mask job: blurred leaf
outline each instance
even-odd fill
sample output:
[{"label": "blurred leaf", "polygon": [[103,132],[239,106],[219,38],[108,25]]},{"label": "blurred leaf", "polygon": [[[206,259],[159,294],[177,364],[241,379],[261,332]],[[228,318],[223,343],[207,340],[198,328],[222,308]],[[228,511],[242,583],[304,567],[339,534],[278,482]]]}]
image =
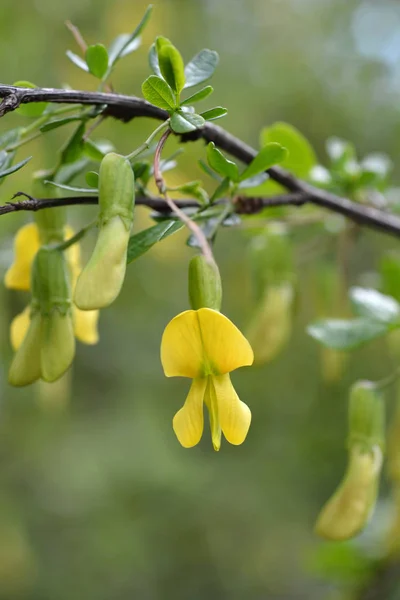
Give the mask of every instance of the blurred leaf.
[{"label": "blurred leaf", "polygon": [[192,103],[198,102],[206,98],[211,94],[212,94],[213,90],[212,86],[206,86],[183,101],[181,102],[181,106],[188,105]]},{"label": "blurred leaf", "polygon": [[283,167],[299,177],[304,178],[308,177],[311,170],[317,163],[316,155],[312,147],[306,138],[293,126],[283,122],[277,122],[269,127],[262,129],[260,139],[261,146],[263,147],[272,142],[280,144],[287,149],[287,153],[286,157],[281,163]]},{"label": "blurred leaf", "polygon": [[241,189],[246,189],[259,186],[260,185],[264,183],[269,177],[268,173],[264,172],[246,179],[242,180],[241,181],[238,187]]},{"label": "blurred leaf", "polygon": [[97,162],[101,162],[104,157],[105,153],[100,149],[96,143],[89,139],[86,139],[86,140],[83,145],[83,150],[86,155],[92,160]]},{"label": "blurred leaf", "polygon": [[219,175],[214,171],[201,159],[198,162],[198,163],[201,169],[208,175],[216,181],[220,183],[222,180],[221,176]]},{"label": "blurred leaf", "polygon": [[195,113],[187,113],[182,111],[178,111],[173,113],[170,123],[171,127],[175,133],[179,133],[181,134],[196,130],[204,126],[204,119],[199,115]]},{"label": "blurred leaf", "polygon": [[40,127],[40,131],[45,132],[58,128],[75,121],[81,121],[83,117],[77,116],[73,116],[69,117],[66,117],[61,119],[57,119],[53,121],[51,121]]},{"label": "blurred leaf", "polygon": [[201,115],[204,119],[209,121],[218,119],[223,117],[228,113],[227,109],[222,107],[218,106],[203,112]]},{"label": "blurred leaf", "polygon": [[164,78],[171,88],[176,94],[180,94],[184,86],[185,82],[184,62],[180,53],[176,47],[166,38],[159,36],[156,40],[156,45],[159,67]]},{"label": "blurred leaf", "polygon": [[90,171],[86,173],[85,178],[87,184],[92,188],[98,189],[99,177],[98,173],[94,171]]},{"label": "blurred leaf", "polygon": [[159,65],[156,47],[155,43],[153,43],[150,48],[148,57],[149,59],[149,64],[155,75],[161,78],[162,78],[162,76]]},{"label": "blurred leaf", "polygon": [[61,166],[56,173],[54,181],[61,184],[68,184],[76,177],[82,173],[86,170],[90,161],[86,158],[83,158],[72,163]]},{"label": "blurred leaf", "polygon": [[[9,167],[0,169],[0,178],[6,177],[7,176],[19,170],[23,167],[31,160],[32,156],[30,156],[16,164]],[[4,165],[6,161],[3,162],[3,167],[5,166]]]},{"label": "blurred leaf", "polygon": [[176,102],[172,91],[168,84],[161,78],[155,75],[151,75],[142,83],[142,92],[145,99],[155,105],[168,111],[173,111],[176,107]]},{"label": "blurred leaf", "polygon": [[150,18],[153,6],[154,5],[149,5],[146,10],[144,15],[139,24],[131,34],[123,34],[116,37],[110,46],[109,51],[109,66],[113,66],[119,58],[121,58],[136,50],[140,45],[140,41],[139,37]]},{"label": "blurred leaf", "polygon": [[65,164],[74,162],[81,157],[83,149],[83,137],[85,130],[85,124],[81,123],[77,128],[62,150],[61,153],[61,160],[62,164]]},{"label": "blurred leaf", "polygon": [[209,199],[206,191],[201,187],[203,182],[199,181],[193,181],[185,183],[179,186],[172,188],[168,188],[172,191],[178,191],[183,194],[188,194],[188,195],[197,199],[203,204],[207,203]]},{"label": "blurred leaf", "polygon": [[240,176],[240,181],[248,179],[265,171],[275,164],[283,162],[288,154],[287,149],[277,143],[273,142],[265,145]]},{"label": "blurred leaf", "polygon": [[85,60],[68,49],[66,52],[67,57],[79,68],[86,72],[89,72],[89,68]]},{"label": "blurred leaf", "polygon": [[217,52],[207,49],[203,49],[185,66],[185,74],[186,82],[184,87],[189,88],[199,84],[209,79],[214,73],[219,61],[219,57]]},{"label": "blurred leaf", "polygon": [[151,165],[147,162],[143,161],[139,161],[135,163],[134,162],[133,168],[135,179],[135,180],[140,179],[147,185],[148,182],[151,174]]},{"label": "blurred leaf", "polygon": [[109,58],[108,55],[107,50],[103,44],[98,43],[87,47],[85,55],[86,62],[90,73],[101,80],[106,73],[108,69]]},{"label": "blurred leaf", "polygon": [[318,321],[309,325],[306,330],[311,336],[325,346],[340,350],[350,350],[387,333],[390,329],[388,325],[384,323],[371,320],[367,318],[359,318],[352,320],[329,319]]},{"label": "blurred leaf", "polygon": [[18,142],[21,136],[21,130],[24,128],[19,127],[3,132],[0,136],[0,148],[3,148],[15,143]]},{"label": "blurred leaf", "polygon": [[393,254],[387,254],[381,259],[380,269],[383,287],[383,292],[394,298],[400,303],[400,256]]},{"label": "blurred leaf", "polygon": [[183,223],[181,221],[173,220],[167,220],[169,221],[164,221],[140,232],[132,236],[129,241],[127,256],[127,264],[138,258],[149,250],[153,245],[178,231],[183,227]]},{"label": "blurred leaf", "polygon": [[55,182],[57,181],[46,180],[45,183],[56,187],[65,190],[73,192],[82,193],[94,194],[98,194],[98,189],[90,188],[86,188],[82,187],[72,186],[66,184]]},{"label": "blurred leaf", "polygon": [[385,295],[373,289],[368,289],[360,287],[352,287],[349,293],[352,304],[357,315],[384,323],[388,324],[392,324],[399,320],[400,316],[400,306],[394,298]]},{"label": "blurred leaf", "polygon": [[225,196],[229,190],[230,180],[228,177],[225,177],[217,187],[212,195],[210,199],[210,203],[214,202],[218,199]]},{"label": "blurred leaf", "polygon": [[359,586],[361,581],[370,576],[371,572],[371,559],[363,554],[360,548],[347,542],[321,543],[314,554],[309,560],[309,567],[312,573],[320,575],[327,579],[343,583],[355,582]]},{"label": "blurred leaf", "polygon": [[[21,104],[16,110],[17,113],[23,116],[34,118],[40,117],[48,106],[48,102],[33,102],[31,103]],[[30,82],[26,81],[18,81],[14,83],[14,86],[19,87],[23,87],[33,89],[37,87],[36,85]]]},{"label": "blurred leaf", "polygon": [[210,167],[214,169],[218,173],[224,177],[226,177],[235,182],[239,181],[239,172],[236,163],[227,159],[220,150],[216,148],[214,143],[210,142],[207,147],[207,160]]}]

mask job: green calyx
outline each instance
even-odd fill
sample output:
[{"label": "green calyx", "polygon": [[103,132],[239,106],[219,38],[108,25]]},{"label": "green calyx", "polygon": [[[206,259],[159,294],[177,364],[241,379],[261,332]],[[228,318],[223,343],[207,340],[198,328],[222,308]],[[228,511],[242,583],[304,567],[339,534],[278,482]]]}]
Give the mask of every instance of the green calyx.
[{"label": "green calyx", "polygon": [[189,298],[192,309],[197,310],[201,308],[208,308],[220,311],[222,300],[222,287],[220,275],[218,267],[214,261],[211,261],[202,255],[199,255],[192,258],[189,265]]},{"label": "green calyx", "polygon": [[[63,242],[66,222],[66,212],[64,207],[60,207],[56,209],[51,208],[38,211],[33,214],[39,231],[40,240],[42,245],[59,243]],[[32,194],[34,198],[48,198],[61,196],[60,189],[45,183],[47,175],[40,171],[34,174],[32,185]]]},{"label": "green calyx", "polygon": [[369,381],[358,381],[351,387],[349,403],[349,432],[348,443],[350,448],[355,444],[361,444],[367,451],[375,446],[379,446],[383,452],[385,444],[385,408],[383,399],[381,394],[373,383]]},{"label": "green calyx", "polygon": [[71,305],[71,294],[68,270],[65,258],[62,252],[46,247],[41,247],[35,258],[32,269],[32,315],[39,311],[42,316],[48,316],[52,314],[56,308],[60,314],[65,315],[70,311]]},{"label": "green calyx", "polygon": [[132,168],[128,160],[124,157],[110,151],[103,159],[100,166],[99,175],[99,226],[101,227],[107,224],[113,217],[119,216],[123,222],[127,230],[130,230],[133,220],[133,214],[135,197],[134,180],[134,176]]}]

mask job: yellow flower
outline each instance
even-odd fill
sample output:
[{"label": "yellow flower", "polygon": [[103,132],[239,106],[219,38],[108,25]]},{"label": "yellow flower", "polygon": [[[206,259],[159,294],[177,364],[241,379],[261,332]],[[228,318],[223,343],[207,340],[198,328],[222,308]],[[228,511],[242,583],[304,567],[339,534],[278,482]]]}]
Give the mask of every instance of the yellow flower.
[{"label": "yellow flower", "polygon": [[[19,290],[29,291],[32,264],[35,256],[40,247],[39,231],[36,223],[31,223],[20,228],[16,235],[14,245],[15,258],[13,263],[6,273],[4,282],[7,288]],[[89,345],[96,344],[99,338],[97,328],[97,324],[99,316],[99,311],[82,311],[73,305],[73,320],[75,337],[81,342]],[[21,344],[27,332],[30,323],[28,306],[12,320],[10,335],[13,349],[17,350]],[[72,289],[74,289],[79,275],[82,269],[81,264],[81,257],[79,244],[74,244],[66,251],[71,277]],[[68,226],[65,229],[65,238],[69,239],[74,235],[74,231]]]},{"label": "yellow flower", "polygon": [[173,418],[173,428],[180,443],[187,448],[192,447],[198,443],[202,437],[204,421],[203,416],[203,401],[209,410],[212,441],[215,450],[219,450],[221,441],[221,431],[230,444],[239,445],[245,440],[251,421],[251,412],[247,405],[240,401],[231,383],[229,373],[242,366],[247,366],[253,363],[253,352],[248,341],[229,319],[217,311],[209,308],[201,308],[197,310],[188,310],[175,317],[167,326],[162,337],[161,350],[161,359],[165,375],[169,377],[186,377],[194,379],[184,405]]}]

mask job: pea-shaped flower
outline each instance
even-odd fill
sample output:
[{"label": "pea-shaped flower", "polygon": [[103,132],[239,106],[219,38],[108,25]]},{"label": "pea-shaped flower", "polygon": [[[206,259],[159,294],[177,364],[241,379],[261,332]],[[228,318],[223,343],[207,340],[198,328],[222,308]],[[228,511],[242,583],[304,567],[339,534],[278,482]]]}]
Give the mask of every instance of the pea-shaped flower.
[{"label": "pea-shaped flower", "polygon": [[99,231],[96,245],[89,261],[79,276],[75,290],[74,299],[75,304],[82,310],[91,310],[109,306],[117,297],[122,287],[125,275],[127,251],[133,217],[134,199],[134,175],[129,161],[124,157],[114,153],[108,153],[101,162],[99,173]]},{"label": "pea-shaped flower", "polygon": [[173,428],[180,443],[187,448],[194,446],[201,440],[204,424],[203,407],[205,403],[209,413],[212,441],[215,450],[219,450],[221,442],[221,431],[229,443],[236,445],[243,443],[249,430],[251,419],[250,409],[239,398],[231,382],[229,373],[242,366],[247,366],[253,364],[253,352],[248,341],[231,321],[210,305],[218,307],[220,303],[220,286],[219,275],[215,265],[208,265],[204,257],[195,257],[191,264],[189,286],[189,294],[194,310],[188,310],[173,318],[164,331],[161,344],[161,359],[165,375],[169,377],[187,377],[193,380],[190,390],[184,405],[173,418]]},{"label": "pea-shaped flower", "polygon": [[74,357],[75,345],[72,317],[68,269],[63,253],[43,246],[36,255],[32,270],[32,300],[30,308],[30,321],[28,330],[22,342],[13,359],[9,372],[9,381],[12,385],[19,386],[27,385],[41,378],[49,382],[55,381],[68,369]]}]

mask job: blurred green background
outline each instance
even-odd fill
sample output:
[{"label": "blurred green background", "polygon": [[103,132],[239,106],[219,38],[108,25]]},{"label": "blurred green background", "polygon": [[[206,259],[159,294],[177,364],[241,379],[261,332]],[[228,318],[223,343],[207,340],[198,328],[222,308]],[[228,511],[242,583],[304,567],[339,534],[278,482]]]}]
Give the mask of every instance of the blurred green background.
[{"label": "blurred green background", "polygon": [[[271,364],[235,372],[233,380],[240,397],[250,405],[254,419],[245,445],[236,448],[225,443],[218,454],[212,450],[207,427],[201,444],[192,450],[181,449],[172,431],[171,418],[185,400],[189,381],[163,378],[158,350],[163,328],[174,315],[187,308],[187,262],[194,252],[185,245],[185,234],[179,232],[130,266],[123,291],[113,306],[100,314],[100,343],[94,347],[79,346],[73,369],[59,384],[14,390],[6,382],[11,353],[8,328],[11,318],[27,303],[27,296],[1,289],[0,454],[0,598],[30,600],[128,600],[199,600],[328,599],[348,597],[371,572],[369,560],[381,557],[391,509],[385,480],[373,522],[359,539],[344,547],[319,541],[312,532],[316,515],[341,478],[345,467],[347,389],[358,377],[381,378],[392,368],[384,340],[352,354],[334,382],[327,372],[327,357],[304,330],[316,313],[314,271],[320,261],[319,240],[298,264],[299,284],[296,315],[290,344]],[[116,91],[140,96],[141,83],[148,74],[147,50],[157,34],[171,38],[187,60],[204,46],[219,51],[221,64],[213,81],[215,102],[230,109],[221,125],[257,148],[260,128],[281,119],[295,125],[311,140],[323,164],[325,139],[334,134],[354,142],[360,154],[382,150],[400,165],[399,116],[400,3],[392,0],[158,0],[140,49],[120,63],[112,79]],[[68,84],[77,89],[95,89],[96,81],[67,61],[65,49],[79,50],[63,23],[68,18],[80,28],[88,43],[108,43],[119,33],[131,31],[142,16],[147,2],[128,0],[24,0],[1,0],[0,39],[1,83],[29,80],[46,87]],[[224,283],[224,311],[244,331],[253,309],[245,226],[221,231],[215,248]],[[356,239],[347,262],[349,284],[372,281],[382,252],[399,244],[383,235],[364,231]],[[68,133],[63,128],[20,150],[19,158],[34,154],[30,166],[9,178],[0,191],[2,204],[17,190],[29,191],[31,171],[52,166],[55,152]],[[121,153],[133,150],[155,126],[151,121],[135,120],[126,125],[108,120],[93,137],[110,138]],[[3,274],[12,259],[12,235],[31,217],[25,213],[1,218],[0,260]],[[188,145],[171,177],[176,183],[201,177],[196,160],[203,155],[203,143]],[[94,207],[69,208],[70,221],[76,226],[95,215]],[[15,113],[0,121],[0,131],[28,121]],[[146,209],[138,209],[136,230],[151,224]],[[324,260],[335,265],[337,250],[334,244],[324,249]],[[93,239],[84,246],[89,253]]]}]

